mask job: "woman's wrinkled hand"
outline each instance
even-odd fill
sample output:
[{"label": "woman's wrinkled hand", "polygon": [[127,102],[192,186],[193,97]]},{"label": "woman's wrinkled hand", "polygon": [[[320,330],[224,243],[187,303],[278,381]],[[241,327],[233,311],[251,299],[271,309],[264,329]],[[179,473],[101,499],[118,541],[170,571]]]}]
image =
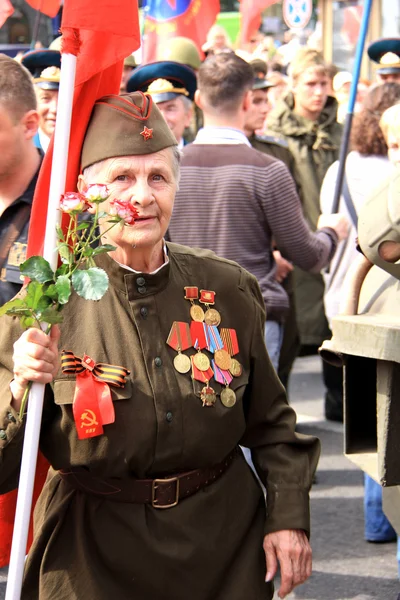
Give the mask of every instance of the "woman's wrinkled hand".
[{"label": "woman's wrinkled hand", "polygon": [[54,325],[48,335],[39,329],[31,328],[24,332],[14,345],[14,351],[13,355],[14,369],[13,367],[14,378],[10,385],[10,389],[13,397],[12,405],[14,409],[19,410],[23,396],[29,382],[40,383],[44,384],[49,383],[54,379],[59,367],[58,346],[60,335],[60,331],[58,326]]},{"label": "woman's wrinkled hand", "polygon": [[265,554],[267,567],[266,581],[271,581],[276,575],[279,563],[280,567],[281,583],[278,593],[279,598],[283,598],[293,590],[297,586],[305,582],[311,574],[312,568],[312,550],[304,530],[283,530],[265,535],[263,546]]}]

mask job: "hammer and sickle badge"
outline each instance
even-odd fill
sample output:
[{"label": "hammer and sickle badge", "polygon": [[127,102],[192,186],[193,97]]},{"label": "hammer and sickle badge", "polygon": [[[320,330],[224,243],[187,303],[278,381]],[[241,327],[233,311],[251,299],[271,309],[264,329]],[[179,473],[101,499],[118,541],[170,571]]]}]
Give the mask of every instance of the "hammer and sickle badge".
[{"label": "hammer and sickle badge", "polygon": [[81,427],[91,427],[95,425],[98,425],[98,423],[96,415],[93,411],[89,409],[85,409],[85,410],[81,415]]}]

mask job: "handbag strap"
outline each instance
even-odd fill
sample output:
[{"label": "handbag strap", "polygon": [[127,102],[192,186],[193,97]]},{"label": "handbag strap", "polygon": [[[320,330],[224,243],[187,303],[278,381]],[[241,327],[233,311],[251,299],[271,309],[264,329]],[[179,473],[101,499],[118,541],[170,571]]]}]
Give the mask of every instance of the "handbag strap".
[{"label": "handbag strap", "polygon": [[6,262],[8,256],[11,248],[15,241],[17,240],[30,217],[31,209],[31,205],[24,203],[22,203],[12,221],[1,237],[0,244],[0,272]]},{"label": "handbag strap", "polygon": [[346,173],[344,173],[342,190],[342,194],[348,211],[354,226],[357,230],[358,224],[358,218],[352,198],[350,192],[346,175]]}]

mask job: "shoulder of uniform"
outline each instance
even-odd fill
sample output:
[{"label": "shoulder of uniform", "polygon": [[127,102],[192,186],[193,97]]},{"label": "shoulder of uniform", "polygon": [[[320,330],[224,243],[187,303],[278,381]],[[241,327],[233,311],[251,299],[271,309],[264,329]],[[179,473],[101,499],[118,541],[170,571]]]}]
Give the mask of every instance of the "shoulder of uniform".
[{"label": "shoulder of uniform", "polygon": [[279,136],[269,135],[256,135],[255,137],[256,141],[257,141],[265,143],[272,144],[285,148],[289,148],[289,145],[287,141],[283,138],[277,137]]},{"label": "shoulder of uniform", "polygon": [[167,242],[168,249],[178,260],[186,257],[194,262],[199,261],[204,261],[206,260],[215,263],[215,268],[225,268],[230,265],[234,269],[243,269],[238,263],[218,256],[212,251],[207,249],[191,247],[171,242]]}]

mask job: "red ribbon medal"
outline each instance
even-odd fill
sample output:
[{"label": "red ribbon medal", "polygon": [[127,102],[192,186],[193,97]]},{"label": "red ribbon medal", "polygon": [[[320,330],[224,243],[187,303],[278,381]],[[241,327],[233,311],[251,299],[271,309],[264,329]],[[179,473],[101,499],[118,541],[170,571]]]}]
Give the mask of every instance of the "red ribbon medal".
[{"label": "red ribbon medal", "polygon": [[62,372],[67,373],[76,373],[76,385],[73,403],[73,412],[79,440],[97,436],[103,434],[103,426],[115,422],[115,413],[110,391],[109,384],[118,387],[124,387],[127,376],[130,372],[123,367],[101,363],[97,363],[91,358],[86,355],[81,359],[68,351],[63,351],[61,358]]}]

